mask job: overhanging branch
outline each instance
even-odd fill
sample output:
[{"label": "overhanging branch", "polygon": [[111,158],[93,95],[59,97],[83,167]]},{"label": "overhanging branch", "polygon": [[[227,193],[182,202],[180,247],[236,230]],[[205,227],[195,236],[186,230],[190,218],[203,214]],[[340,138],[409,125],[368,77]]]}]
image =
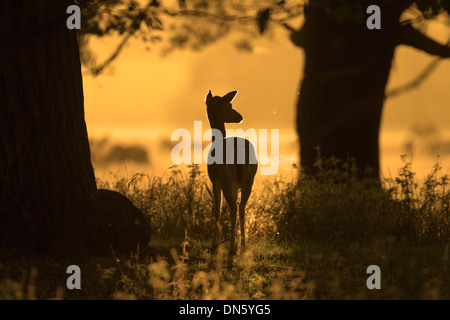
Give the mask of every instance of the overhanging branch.
[{"label": "overhanging branch", "polygon": [[[416,78],[408,83],[397,88],[391,90],[385,94],[385,99],[391,98],[405,93],[418,87],[434,72],[440,63],[445,57],[439,56],[432,61]],[[446,46],[450,51],[450,40]]]},{"label": "overhanging branch", "polygon": [[407,84],[401,86],[397,88],[391,90],[385,94],[385,99],[391,98],[405,93],[416,88],[422,84],[432,73],[437,67],[442,60],[444,58],[438,57],[440,58],[435,58],[416,78]]},{"label": "overhanging branch", "polygon": [[[255,23],[257,19],[256,15],[245,15],[241,16],[237,15],[217,14],[204,11],[189,10],[185,9],[177,11],[172,11],[165,9],[161,12],[170,17],[183,17],[202,18],[211,19],[216,21],[220,21],[224,23],[230,22],[234,22],[246,24]],[[271,22],[276,24],[283,25],[288,21],[297,17],[303,13],[304,5],[297,5],[287,8],[273,8],[273,14],[270,19]],[[103,62],[97,66],[91,68],[90,71],[93,76],[97,76],[109,65],[117,58],[127,42],[134,34],[138,30],[133,28],[126,34],[118,46],[110,56]],[[141,15],[137,15],[131,25],[134,26],[140,26],[140,20],[146,18]],[[150,7],[152,3],[150,0],[144,10]],[[281,15],[281,17],[277,17]]]},{"label": "overhanging branch", "polygon": [[[137,14],[132,23],[131,24],[131,30],[127,33],[118,46],[114,52],[102,63],[98,66],[94,67],[92,67],[90,71],[93,76],[97,76],[111,63],[116,59],[125,45],[131,37],[132,37],[139,27],[141,23],[141,21],[145,19],[145,16],[140,15],[142,14]],[[149,1],[144,10],[148,9],[152,4],[153,0]],[[132,26],[137,26],[137,29],[136,27]]]}]

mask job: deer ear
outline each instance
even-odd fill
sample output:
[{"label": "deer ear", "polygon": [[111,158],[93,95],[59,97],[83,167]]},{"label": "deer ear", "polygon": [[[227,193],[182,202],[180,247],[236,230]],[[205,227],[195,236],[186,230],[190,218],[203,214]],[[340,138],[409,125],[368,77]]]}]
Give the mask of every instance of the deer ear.
[{"label": "deer ear", "polygon": [[237,90],[235,91],[233,91],[225,95],[223,98],[226,103],[231,103],[234,99],[238,92]]},{"label": "deer ear", "polygon": [[211,91],[210,89],[205,99],[205,102],[207,102],[213,98],[213,96]]}]

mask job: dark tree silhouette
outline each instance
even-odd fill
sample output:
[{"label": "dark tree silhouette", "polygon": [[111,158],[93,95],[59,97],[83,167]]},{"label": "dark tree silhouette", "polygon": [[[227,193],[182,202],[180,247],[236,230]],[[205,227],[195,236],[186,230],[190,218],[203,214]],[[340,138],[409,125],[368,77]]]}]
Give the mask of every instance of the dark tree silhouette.
[{"label": "dark tree silhouette", "polygon": [[85,121],[81,67],[76,32],[66,28],[66,10],[72,1],[59,0],[22,1],[9,0],[0,2],[0,35],[2,42],[0,65],[0,244],[11,250],[29,251],[59,255],[69,252],[79,254],[98,252],[110,252],[111,248],[118,250],[136,250],[137,242],[144,249],[150,239],[149,229],[141,212],[123,196],[111,191],[97,189],[93,170],[90,160],[90,152]]},{"label": "dark tree silhouette", "polygon": [[[321,0],[310,0],[305,22],[299,31],[292,30],[291,40],[305,50],[304,77],[301,86],[297,109],[297,129],[300,140],[300,154],[302,168],[308,173],[315,173],[317,168],[314,164],[319,156],[327,158],[334,156],[343,161],[354,159],[359,169],[359,176],[363,177],[369,171],[374,179],[379,179],[379,130],[387,83],[395,48],[401,44],[409,45],[433,55],[450,58],[450,48],[431,40],[407,23],[402,25],[400,18],[403,12],[415,2],[411,0],[343,1]],[[373,3],[381,8],[381,30],[369,30],[366,26],[366,8]],[[433,8],[424,7],[425,12],[433,13]],[[441,8],[435,7],[436,14]]]}]

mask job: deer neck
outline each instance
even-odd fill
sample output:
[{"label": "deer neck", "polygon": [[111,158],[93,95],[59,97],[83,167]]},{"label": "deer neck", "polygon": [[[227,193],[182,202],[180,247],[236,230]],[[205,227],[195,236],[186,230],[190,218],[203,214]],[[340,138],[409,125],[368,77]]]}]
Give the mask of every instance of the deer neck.
[{"label": "deer neck", "polygon": [[[216,129],[220,131],[222,135],[222,138],[225,139],[226,135],[225,125],[223,121],[217,120],[212,120],[211,118],[210,123],[211,129]],[[211,141],[214,142],[215,138],[214,134]]]}]

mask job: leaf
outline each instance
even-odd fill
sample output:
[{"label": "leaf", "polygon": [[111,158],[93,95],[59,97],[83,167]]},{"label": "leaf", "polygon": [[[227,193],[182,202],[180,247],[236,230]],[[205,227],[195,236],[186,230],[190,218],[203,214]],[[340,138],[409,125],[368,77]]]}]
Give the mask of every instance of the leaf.
[{"label": "leaf", "polygon": [[424,14],[424,16],[436,15],[442,10],[440,9],[445,9],[445,2],[449,2],[446,0],[417,0],[416,3],[417,8]]},{"label": "leaf", "polygon": [[161,6],[160,5],[160,2],[157,0],[152,0],[152,3],[151,1],[150,6],[157,7]]},{"label": "leaf", "polygon": [[145,22],[145,23],[149,29],[152,29],[153,25],[153,21],[151,17],[146,17]]},{"label": "leaf", "polygon": [[271,10],[270,8],[266,8],[259,11],[257,15],[257,21],[259,29],[260,34],[264,34],[264,33],[267,29],[269,20],[271,15]]}]

